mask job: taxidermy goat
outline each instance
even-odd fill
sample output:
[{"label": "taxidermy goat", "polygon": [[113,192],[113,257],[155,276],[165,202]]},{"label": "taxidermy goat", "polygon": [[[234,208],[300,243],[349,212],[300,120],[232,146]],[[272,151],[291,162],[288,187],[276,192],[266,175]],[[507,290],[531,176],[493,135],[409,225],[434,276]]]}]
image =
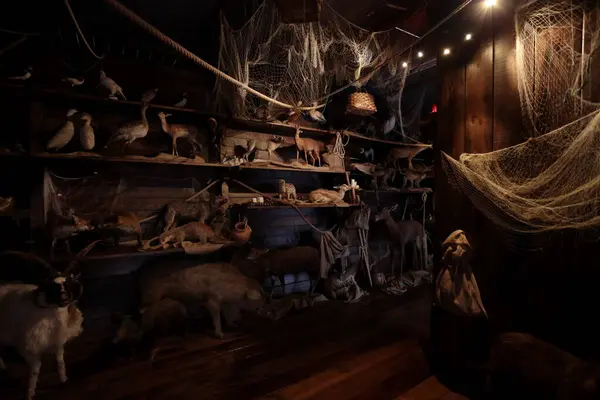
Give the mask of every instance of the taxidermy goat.
[{"label": "taxidermy goat", "polygon": [[120,215],[115,215],[108,218],[98,227],[104,235],[113,237],[115,246],[119,245],[122,236],[129,236],[133,235],[136,236],[139,247],[143,246],[141,231],[140,219],[133,213],[124,213]]},{"label": "taxidermy goat", "polygon": [[584,361],[565,351],[551,344],[524,333],[509,332],[500,335],[492,349],[488,382],[490,386],[488,388],[493,398],[503,399],[514,398],[549,399],[567,400],[574,399],[600,399],[600,365]]},{"label": "taxidermy goat", "polygon": [[80,139],[83,149],[88,150],[92,150],[95,146],[95,139],[94,130],[91,124],[92,120],[92,116],[86,113],[83,113],[80,118],[84,122],[80,129]]},{"label": "taxidermy goat", "polygon": [[297,274],[303,272],[308,273],[311,277],[310,293],[312,294],[316,285],[313,284],[313,279],[320,279],[320,262],[319,253],[316,248],[308,246],[301,246],[292,248],[279,250],[259,249],[252,249],[247,259],[252,261],[263,269],[264,273],[270,276],[272,284],[270,295],[271,297],[274,290],[275,284],[275,277],[279,278],[283,290],[285,290],[285,274]]},{"label": "taxidermy goat", "polygon": [[313,166],[315,165],[315,161],[318,160],[320,167],[321,163],[320,153],[325,152],[325,143],[313,139],[307,138],[300,138],[301,129],[296,129],[295,137],[295,141],[297,149],[297,162],[299,162],[299,152],[304,151],[305,161],[307,165],[308,163],[307,153],[311,157]]},{"label": "taxidermy goat", "polygon": [[33,68],[32,66],[28,66],[24,72],[24,74],[23,75],[10,77],[7,79],[12,80],[21,81],[25,81],[31,78],[33,72]]},{"label": "taxidermy goat", "polygon": [[[222,305],[232,305],[245,310],[258,311],[264,303],[263,292],[258,282],[243,275],[237,268],[230,264],[222,263],[203,264],[189,267],[169,261],[160,261],[155,264],[142,267],[138,274],[138,280],[141,296],[141,310],[167,298],[184,303],[191,301],[201,301],[211,314],[213,323],[215,336],[222,339],[223,335],[220,316]],[[226,321],[230,324],[234,321]]]},{"label": "taxidermy goat", "polygon": [[[41,366],[42,356],[47,353],[55,353],[60,381],[64,383],[67,379],[64,357],[64,347],[67,342],[81,334],[83,318],[82,314],[75,304],[82,292],[81,285],[72,273],[79,262],[74,260],[62,274],[57,272],[44,260],[34,255],[17,252],[8,252],[4,254],[16,255],[36,262],[47,271],[47,279],[39,285],[23,284],[0,284],[0,346],[11,346],[17,349],[29,366],[29,377],[26,398],[30,400],[34,397]],[[77,259],[82,258],[96,244],[94,243],[78,254]],[[6,366],[0,358],[0,370]]]},{"label": "taxidermy goat", "polygon": [[117,130],[114,135],[110,138],[108,142],[105,146],[105,148],[114,141],[125,140],[124,146],[128,146],[136,140],[142,138],[146,136],[149,130],[149,126],[148,121],[146,117],[146,111],[149,106],[147,104],[143,104],[141,108],[141,120],[133,121],[122,124]]},{"label": "taxidermy goat", "polygon": [[399,168],[397,162],[401,159],[407,158],[408,160],[409,169],[413,169],[412,160],[416,155],[424,150],[428,149],[432,147],[431,145],[425,145],[417,147],[398,147],[392,148],[388,156],[388,161],[392,163],[398,170]]},{"label": "taxidermy goat", "polygon": [[73,87],[82,85],[85,81],[85,78],[79,79],[72,77],[68,77],[61,80],[64,82],[68,83]]},{"label": "taxidermy goat", "polygon": [[177,146],[177,140],[180,138],[187,138],[195,149],[201,150],[202,146],[196,139],[198,132],[196,128],[188,125],[180,124],[168,124],[166,120],[167,117],[171,116],[171,114],[166,114],[160,111],[157,115],[161,121],[161,126],[164,132],[171,136],[172,140],[172,155],[178,155]]},{"label": "taxidermy goat", "polygon": [[153,88],[155,89],[151,89],[144,92],[141,97],[141,102],[144,103],[150,103],[156,96],[159,89],[157,88]]},{"label": "taxidermy goat", "polygon": [[278,181],[278,192],[280,199],[289,200],[297,200],[296,187],[292,184],[286,183],[285,180],[281,179],[279,180]]},{"label": "taxidermy goat", "polygon": [[346,192],[352,188],[348,185],[344,184],[336,187],[338,191],[322,189],[318,189],[313,191],[309,193],[308,197],[309,201],[313,203],[324,204],[333,203],[337,205],[345,205],[344,198]]},{"label": "taxidermy goat", "polygon": [[65,123],[58,131],[50,140],[47,145],[47,150],[59,150],[66,146],[70,142],[74,136],[75,132],[75,128],[73,120],[73,117],[78,111],[74,109],[69,109],[66,115],[67,119]]},{"label": "taxidermy goat", "polygon": [[100,72],[100,81],[99,85],[103,87],[109,91],[109,99],[117,99],[116,94],[120,95],[123,99],[127,100],[125,96],[122,89],[113,79],[109,78],[102,69]]},{"label": "taxidermy goat", "polygon": [[178,108],[182,108],[186,106],[188,100],[187,97],[187,92],[184,92],[182,95],[182,99],[178,102],[173,105],[173,106]]},{"label": "taxidermy goat", "polygon": [[70,209],[70,217],[65,218],[61,216],[56,216],[50,224],[52,241],[51,248],[51,258],[54,258],[55,248],[59,241],[64,242],[67,253],[71,256],[70,244],[69,239],[74,236],[82,232],[92,230],[93,228],[89,221],[78,217]]}]

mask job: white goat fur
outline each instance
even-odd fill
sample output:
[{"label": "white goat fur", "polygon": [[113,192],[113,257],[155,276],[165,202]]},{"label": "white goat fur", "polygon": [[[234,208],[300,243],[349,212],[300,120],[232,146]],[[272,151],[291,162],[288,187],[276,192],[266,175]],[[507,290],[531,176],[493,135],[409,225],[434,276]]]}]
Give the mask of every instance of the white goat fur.
[{"label": "white goat fur", "polygon": [[[27,400],[34,396],[41,364],[41,358],[44,353],[55,353],[60,381],[65,383],[67,379],[64,358],[64,346],[67,341],[79,335],[82,331],[83,316],[80,310],[73,305],[65,307],[41,307],[35,303],[37,286],[26,284],[0,284],[0,346],[14,346],[24,358],[30,369],[29,381],[27,391]],[[38,299],[42,302],[44,294],[39,294]],[[5,365],[0,358],[0,368]]]}]

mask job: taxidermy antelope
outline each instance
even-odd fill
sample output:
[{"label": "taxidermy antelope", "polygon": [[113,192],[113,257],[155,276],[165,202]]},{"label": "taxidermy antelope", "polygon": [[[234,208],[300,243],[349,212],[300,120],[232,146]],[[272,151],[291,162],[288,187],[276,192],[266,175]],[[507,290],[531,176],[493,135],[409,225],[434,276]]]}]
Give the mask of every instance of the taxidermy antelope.
[{"label": "taxidermy antelope", "polygon": [[348,185],[343,183],[343,185],[336,187],[339,190],[337,192],[333,190],[319,189],[313,191],[309,193],[308,198],[310,202],[323,204],[332,203],[337,205],[346,204],[343,200],[346,192],[352,188]]},{"label": "taxidermy antelope", "polygon": [[[424,228],[419,222],[412,220],[404,220],[396,222],[391,216],[391,212],[396,210],[398,206],[397,204],[390,208],[386,207],[376,216],[376,221],[384,221],[388,229],[395,246],[394,251],[401,251],[400,267],[402,276],[407,245],[413,245],[416,251],[413,256],[414,257],[419,254],[421,269],[425,269],[427,261],[427,236]],[[396,256],[395,254],[392,264],[392,270],[394,273]]]},{"label": "taxidermy antelope", "polygon": [[202,149],[201,144],[197,141],[196,137],[198,133],[196,128],[188,125],[180,124],[168,124],[166,120],[167,117],[171,116],[171,114],[166,114],[160,111],[157,115],[161,121],[161,126],[164,132],[171,136],[172,140],[172,155],[178,155],[177,146],[177,140],[180,138],[188,138],[192,144],[194,148]]},{"label": "taxidermy antelope", "polygon": [[80,118],[84,122],[80,130],[80,139],[83,149],[88,150],[92,150],[95,145],[95,141],[94,130],[91,124],[92,119],[91,115],[87,114],[88,113],[83,113]]},{"label": "taxidermy antelope", "polygon": [[133,121],[122,124],[108,142],[105,147],[106,148],[111,143],[115,141],[121,140],[125,140],[125,146],[129,145],[138,139],[143,138],[146,136],[149,130],[149,126],[148,121],[146,117],[146,111],[149,106],[147,104],[143,104],[141,108],[141,120]]},{"label": "taxidermy antelope", "polygon": [[[0,285],[0,346],[11,346],[17,349],[29,366],[29,377],[26,398],[31,400],[35,394],[43,353],[55,353],[60,381],[64,383],[67,379],[64,357],[64,346],[70,340],[80,335],[82,331],[83,315],[74,303],[81,297],[82,288],[77,278],[72,273],[77,266],[80,259],[98,242],[94,242],[80,252],[78,256],[63,273],[57,272],[44,260],[34,255],[17,252],[5,252],[36,262],[44,268],[48,274],[46,281],[38,285],[14,283]],[[0,370],[6,367],[0,358]]]},{"label": "taxidermy antelope", "polygon": [[392,162],[396,168],[398,168],[397,163],[399,159],[407,158],[408,160],[409,169],[413,169],[412,163],[412,159],[419,153],[424,150],[428,149],[432,147],[431,145],[424,145],[417,147],[398,147],[392,148],[388,156],[388,161]]},{"label": "taxidermy antelope", "polygon": [[315,164],[315,160],[318,160],[320,167],[321,163],[320,153],[325,150],[325,144],[322,142],[313,139],[300,137],[301,129],[296,129],[295,137],[295,141],[297,149],[297,160],[299,163],[299,152],[303,151],[304,153],[306,164],[308,164],[307,154],[311,157],[313,167]]},{"label": "taxidermy antelope", "polygon": [[73,116],[79,112],[75,109],[69,109],[66,115],[67,119],[65,123],[58,131],[50,140],[47,145],[47,150],[59,150],[66,146],[72,139],[75,133],[75,128],[74,124],[72,120]]},{"label": "taxidermy antelope", "polygon": [[109,78],[102,69],[100,72],[100,81],[99,85],[103,87],[109,91],[109,99],[117,99],[116,94],[120,95],[123,99],[127,100],[125,96],[122,89],[113,79]]}]

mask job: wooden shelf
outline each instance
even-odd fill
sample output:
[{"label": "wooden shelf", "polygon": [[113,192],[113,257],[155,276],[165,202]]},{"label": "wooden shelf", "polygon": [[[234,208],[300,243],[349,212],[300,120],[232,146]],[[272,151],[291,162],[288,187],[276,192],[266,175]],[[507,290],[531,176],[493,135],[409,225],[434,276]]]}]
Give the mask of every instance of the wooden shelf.
[{"label": "wooden shelf", "polygon": [[[413,189],[407,188],[401,189],[403,188],[391,189],[387,188],[389,189],[381,189],[376,192],[383,193],[387,193],[410,194],[414,194],[433,193],[433,189],[429,188],[417,188]],[[362,192],[369,193],[374,193],[377,191],[373,190],[365,190]]]},{"label": "wooden shelf", "polygon": [[[358,207],[360,204],[349,204],[346,206],[337,206],[334,204],[295,204],[299,209],[308,208],[341,208]],[[249,210],[276,209],[292,209],[294,208],[290,205],[275,204],[271,205],[263,205],[251,204],[248,208]]]},{"label": "wooden shelf", "polygon": [[[150,108],[175,112],[192,114],[207,118],[213,117],[219,120],[224,121],[233,128],[263,130],[267,132],[280,131],[292,134],[296,131],[296,125],[292,125],[279,122],[270,122],[255,120],[249,120],[238,118],[232,118],[224,115],[220,115],[204,113],[198,110],[187,108],[180,108],[171,106],[155,104],[150,104]],[[138,101],[122,100],[114,100],[99,96],[65,91],[47,88],[42,88],[16,84],[3,84],[2,86],[9,89],[18,90],[29,90],[33,95],[42,96],[50,96],[99,103],[141,107],[142,103]],[[352,131],[344,130],[342,131],[333,131],[301,126],[300,128],[304,133],[323,135],[334,135],[338,132],[342,133],[355,139],[401,147],[432,147],[431,145],[400,142],[368,137],[364,136]]]}]

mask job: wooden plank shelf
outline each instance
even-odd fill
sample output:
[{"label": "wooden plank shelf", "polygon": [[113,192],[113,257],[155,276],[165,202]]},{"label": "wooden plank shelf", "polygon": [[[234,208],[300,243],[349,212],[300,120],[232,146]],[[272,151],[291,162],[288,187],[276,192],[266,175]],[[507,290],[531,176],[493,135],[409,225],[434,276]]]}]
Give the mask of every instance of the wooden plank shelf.
[{"label": "wooden plank shelf", "polygon": [[429,188],[416,188],[412,189],[408,188],[403,188],[391,189],[387,188],[389,189],[382,189],[377,191],[373,190],[365,190],[362,192],[369,193],[373,193],[377,192],[382,193],[387,193],[408,194],[416,194],[433,193],[433,189]]},{"label": "wooden plank shelf", "polygon": [[[296,207],[300,209],[307,208],[343,208],[356,207],[361,206],[358,204],[349,204],[346,206],[338,206],[334,204],[295,204]],[[250,204],[248,207],[249,210],[259,210],[280,209],[292,209],[294,208],[290,205],[276,204],[268,205]]]},{"label": "wooden plank shelf", "polygon": [[[198,110],[187,108],[180,108],[171,106],[155,104],[150,104],[150,108],[181,113],[185,113],[192,114],[206,118],[214,117],[218,120],[226,122],[228,126],[238,129],[254,129],[258,131],[271,132],[285,132],[290,135],[294,134],[297,126],[273,121],[248,120],[239,118],[233,118],[223,115],[212,114],[204,113]],[[48,88],[44,88],[15,84],[3,84],[2,87],[14,90],[28,91],[31,95],[39,97],[47,96],[52,97],[59,97],[76,100],[114,105],[130,106],[141,107],[142,103],[137,101],[115,99],[111,99],[94,95],[70,92]],[[342,133],[355,139],[400,147],[433,147],[430,145],[392,141],[364,136],[358,133],[347,130],[334,131],[302,126],[298,127],[305,133],[316,135],[334,135],[338,132]]]}]

